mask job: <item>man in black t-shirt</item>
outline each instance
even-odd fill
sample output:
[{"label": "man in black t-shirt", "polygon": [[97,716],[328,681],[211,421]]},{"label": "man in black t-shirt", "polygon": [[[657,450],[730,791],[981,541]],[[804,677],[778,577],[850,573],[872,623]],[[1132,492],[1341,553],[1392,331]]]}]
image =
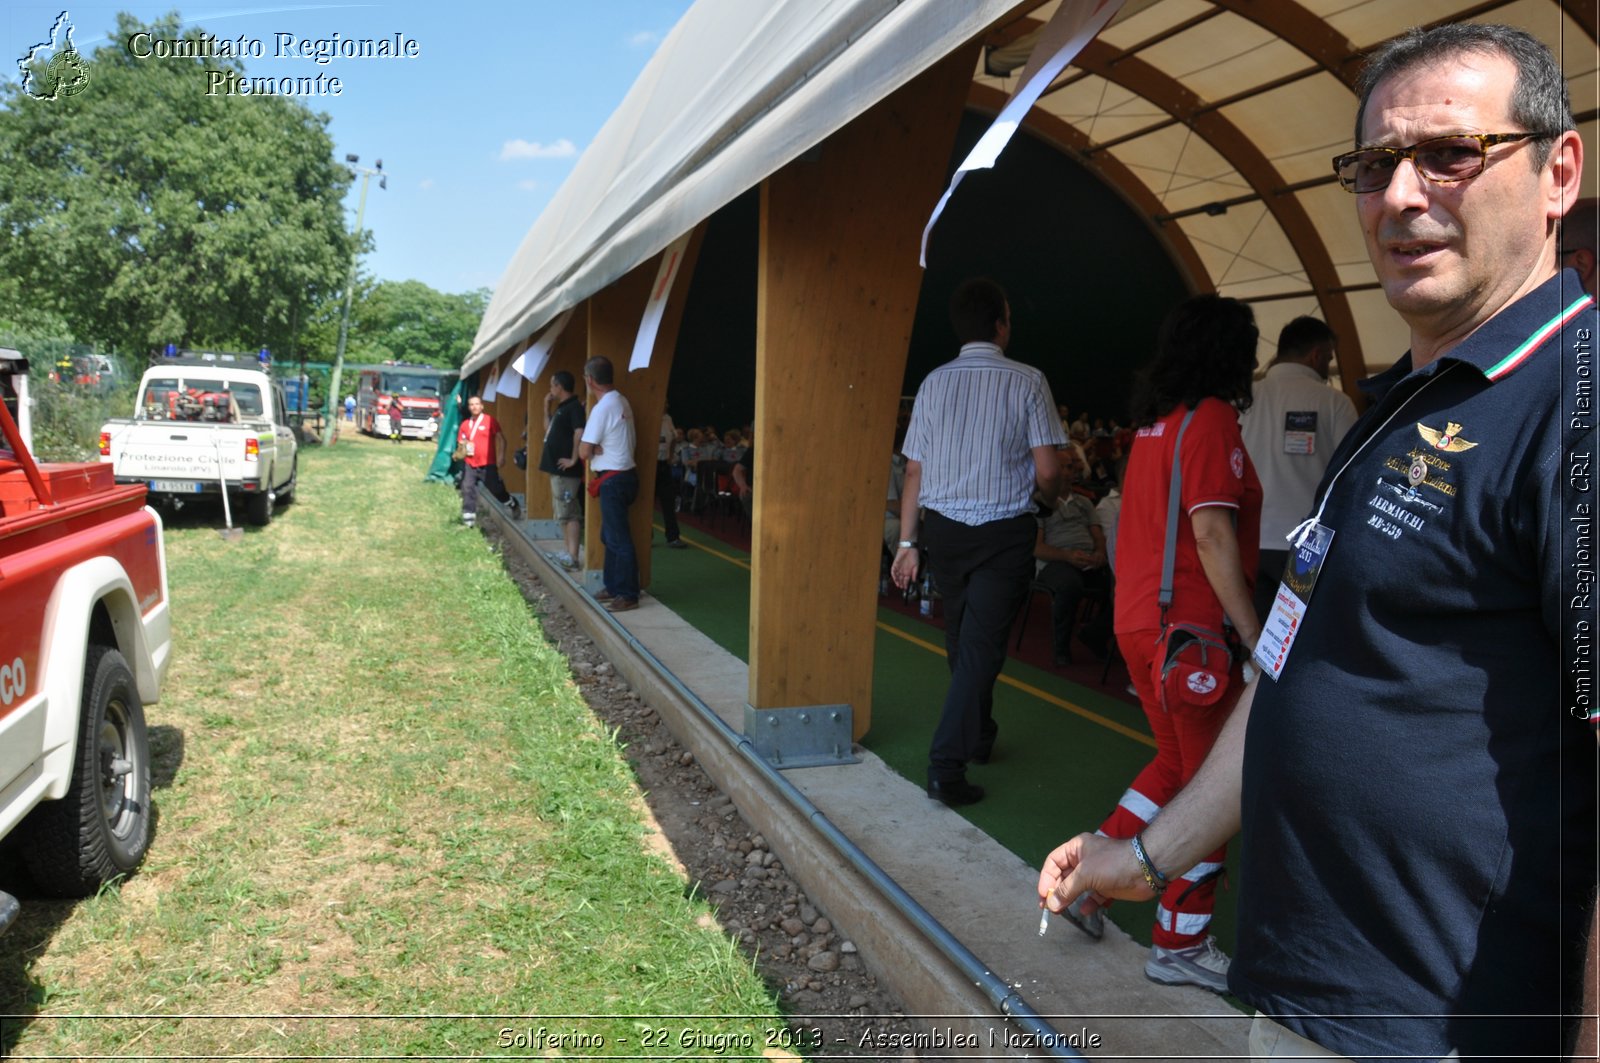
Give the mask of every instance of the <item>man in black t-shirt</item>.
[{"label": "man in black t-shirt", "polygon": [[551,559],[569,569],[576,568],[580,545],[583,504],[583,466],[577,455],[577,447],[585,422],[584,403],[574,394],[575,380],[571,373],[563,370],[553,373],[545,405],[546,433],[538,468],[549,476],[552,494],[553,518],[562,524],[565,552],[551,555]]}]

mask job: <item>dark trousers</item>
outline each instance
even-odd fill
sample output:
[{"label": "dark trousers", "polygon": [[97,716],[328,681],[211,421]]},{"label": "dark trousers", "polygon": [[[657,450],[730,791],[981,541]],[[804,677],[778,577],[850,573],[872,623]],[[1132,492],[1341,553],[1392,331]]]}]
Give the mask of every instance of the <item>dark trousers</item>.
[{"label": "dark trousers", "polygon": [[654,494],[655,502],[662,511],[666,541],[674,542],[681,536],[676,511],[675,501],[677,493],[675,482],[672,475],[672,467],[668,461],[657,460]]},{"label": "dark trousers", "polygon": [[1050,588],[1052,601],[1053,650],[1056,657],[1070,657],[1070,645],[1079,605],[1086,590],[1108,587],[1108,570],[1103,568],[1084,571],[1065,561],[1047,562],[1036,576],[1037,581]]},{"label": "dark trousers", "polygon": [[1253,599],[1259,622],[1264,625],[1269,614],[1281,579],[1289,558],[1289,551],[1261,549],[1259,557]]},{"label": "dark trousers", "polygon": [[465,464],[461,486],[463,501],[463,515],[468,516],[475,516],[477,499],[477,485],[481,482],[496,500],[504,504],[511,497],[506,489],[495,465],[474,466],[470,464]]},{"label": "dark trousers", "polygon": [[929,570],[943,599],[950,683],[930,749],[928,779],[943,781],[961,778],[974,752],[993,741],[998,729],[992,717],[994,685],[1006,657],[1006,644],[1013,620],[1029,589],[1037,524],[1030,514],[974,526],[965,525],[928,509],[922,525],[922,539],[928,553]]},{"label": "dark trousers", "polygon": [[638,495],[638,478],[635,470],[628,469],[608,478],[600,485],[599,498],[602,520],[601,537],[604,548],[603,587],[616,598],[637,599],[640,591],[636,553],[630,530],[628,511]]}]

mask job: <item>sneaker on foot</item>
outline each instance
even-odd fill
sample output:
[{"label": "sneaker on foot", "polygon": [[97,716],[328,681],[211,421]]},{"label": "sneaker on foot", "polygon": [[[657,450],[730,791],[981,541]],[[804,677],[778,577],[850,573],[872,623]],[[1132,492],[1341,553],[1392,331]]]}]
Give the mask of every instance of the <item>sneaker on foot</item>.
[{"label": "sneaker on foot", "polygon": [[1081,930],[1096,941],[1102,939],[1104,932],[1104,919],[1103,912],[1097,903],[1091,897],[1087,892],[1080,895],[1060,913]]},{"label": "sneaker on foot", "polygon": [[1200,944],[1182,949],[1168,949],[1154,944],[1144,971],[1150,980],[1169,985],[1196,985],[1218,993],[1227,993],[1227,975],[1231,959],[1217,946],[1214,937],[1207,936]]},{"label": "sneaker on foot", "polygon": [[688,545],[680,539],[674,539],[672,540],[668,540],[666,544],[669,548],[676,549],[686,549]]}]

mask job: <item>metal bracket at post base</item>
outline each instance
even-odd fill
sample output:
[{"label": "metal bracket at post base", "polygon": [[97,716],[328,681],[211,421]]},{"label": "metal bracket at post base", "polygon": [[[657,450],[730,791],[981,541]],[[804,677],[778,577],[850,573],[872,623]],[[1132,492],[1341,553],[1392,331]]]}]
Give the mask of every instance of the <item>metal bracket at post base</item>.
[{"label": "metal bracket at post base", "polygon": [[746,703],[744,711],[744,733],[757,753],[773,767],[782,770],[796,768],[859,763],[860,759],[853,752],[853,710],[849,704],[822,705],[792,708],[757,709]]},{"label": "metal bracket at post base", "polygon": [[552,519],[534,518],[524,522],[528,537],[533,540],[558,540],[562,539],[564,532],[562,523]]}]

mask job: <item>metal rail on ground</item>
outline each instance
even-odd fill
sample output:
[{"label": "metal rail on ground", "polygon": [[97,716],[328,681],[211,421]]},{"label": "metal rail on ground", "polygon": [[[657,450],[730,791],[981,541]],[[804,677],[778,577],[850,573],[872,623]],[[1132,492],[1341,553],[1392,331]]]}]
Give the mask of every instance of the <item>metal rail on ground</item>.
[{"label": "metal rail on ground", "polygon": [[[815,804],[758,753],[750,739],[736,731],[671,671],[657,656],[612,615],[596,607],[590,613],[638,657],[656,679],[668,687],[783,799],[831,844],[848,866],[867,879],[886,900],[987,998],[1000,1014],[1015,1023],[1040,1056],[1058,1059],[1087,1059],[1064,1042],[1065,1038],[1037,1013],[1008,982],[992,971],[846,835]],[[568,587],[572,586],[505,515],[500,504],[485,492],[479,498],[479,514],[489,510],[527,549],[525,553]]]}]

